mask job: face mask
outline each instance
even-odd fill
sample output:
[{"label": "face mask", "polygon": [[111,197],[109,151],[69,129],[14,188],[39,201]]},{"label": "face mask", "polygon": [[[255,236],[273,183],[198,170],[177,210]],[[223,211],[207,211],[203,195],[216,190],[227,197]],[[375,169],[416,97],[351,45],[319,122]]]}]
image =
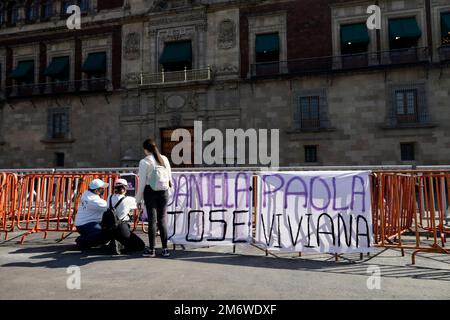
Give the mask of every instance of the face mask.
[{"label": "face mask", "polygon": [[102,197],[104,194],[105,190],[103,189],[102,188],[99,192],[100,197]]}]

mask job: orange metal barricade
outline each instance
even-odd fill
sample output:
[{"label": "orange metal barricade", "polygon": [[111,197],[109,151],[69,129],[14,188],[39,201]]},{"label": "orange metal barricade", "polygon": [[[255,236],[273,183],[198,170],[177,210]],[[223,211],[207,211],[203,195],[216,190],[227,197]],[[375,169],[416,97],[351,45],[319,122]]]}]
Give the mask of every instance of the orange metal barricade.
[{"label": "orange metal barricade", "polygon": [[5,240],[9,239],[8,238],[8,233],[14,230],[15,223],[15,219],[17,196],[17,189],[18,177],[16,174],[8,173],[0,173],[0,232],[5,232]]},{"label": "orange metal barricade", "polygon": [[[446,248],[446,235],[450,233],[450,229],[443,225],[449,210],[450,173],[426,172],[412,172],[394,173],[382,172],[374,173],[372,180],[372,199],[373,221],[375,243],[380,247],[401,249],[403,255],[405,249],[413,249],[412,262],[414,264],[417,253],[421,252],[450,253],[450,248]],[[406,240],[404,235],[411,236]]]},{"label": "orange metal barricade", "polygon": [[[413,250],[412,262],[415,263],[416,253],[423,252],[450,253],[450,248],[446,247],[450,227],[445,224],[450,219],[450,171],[405,171],[401,172],[377,171],[370,176],[374,240],[377,246],[387,248],[399,248],[404,255],[404,250]],[[114,180],[119,177],[119,173],[91,173],[67,173],[29,174],[19,175],[7,173],[0,173],[0,232],[5,232],[6,236],[16,228],[26,232],[22,238],[22,243],[30,233],[43,232],[47,236],[48,232],[62,232],[63,236],[74,231],[74,222],[81,194],[88,189],[89,182],[95,178],[100,178],[110,183],[110,188],[104,197],[112,193]],[[132,226],[133,230],[140,228],[146,232],[145,224],[140,221],[140,212],[136,209]],[[257,184],[254,176],[253,185],[253,199],[256,211]],[[135,190],[139,183],[136,176]]]},{"label": "orange metal barricade", "polygon": [[[47,237],[48,232],[62,232],[64,237],[66,233],[70,233],[74,231],[74,222],[80,198],[83,192],[87,190],[89,182],[96,178],[100,178],[109,183],[111,192],[113,183],[117,176],[116,174],[63,174],[27,174],[22,176],[20,180],[18,203],[18,208],[16,216],[17,222],[17,229],[26,231],[21,240],[22,243],[29,234],[40,232],[44,232],[44,237]],[[104,196],[106,198],[108,193],[107,191]]]}]

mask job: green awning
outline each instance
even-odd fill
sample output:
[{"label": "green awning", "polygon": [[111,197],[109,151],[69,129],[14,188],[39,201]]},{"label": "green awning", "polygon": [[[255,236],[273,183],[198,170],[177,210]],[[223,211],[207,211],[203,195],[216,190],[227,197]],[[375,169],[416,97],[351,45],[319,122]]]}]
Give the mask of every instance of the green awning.
[{"label": "green awning", "polygon": [[21,79],[29,77],[32,77],[34,74],[34,61],[22,61],[18,63],[17,67],[13,70],[9,76],[10,78],[15,79]]},{"label": "green awning", "polygon": [[162,64],[171,63],[188,62],[192,61],[192,45],[191,41],[184,41],[180,42],[166,42],[162,55],[160,56],[159,63]]},{"label": "green awning", "polygon": [[262,53],[279,51],[279,37],[278,33],[274,33],[270,34],[256,35],[255,48],[256,53]]},{"label": "green awning", "polygon": [[95,53],[89,53],[89,54],[81,68],[82,72],[88,73],[90,74],[101,73],[105,73],[106,71],[106,53],[104,52],[99,52]]},{"label": "green awning", "polygon": [[344,44],[352,44],[369,43],[370,41],[369,35],[367,27],[365,23],[361,23],[357,24],[341,25],[341,43]]},{"label": "green awning", "polygon": [[446,36],[450,35],[450,13],[446,13],[441,15],[442,34],[444,37],[444,35]]},{"label": "green awning", "polygon": [[63,76],[69,73],[69,57],[54,57],[51,62],[44,72],[45,77],[46,76],[53,77]]},{"label": "green awning", "polygon": [[420,38],[422,34],[420,30],[415,17],[411,17],[409,18],[393,19],[389,20],[389,28],[390,40],[396,40],[396,38]]}]

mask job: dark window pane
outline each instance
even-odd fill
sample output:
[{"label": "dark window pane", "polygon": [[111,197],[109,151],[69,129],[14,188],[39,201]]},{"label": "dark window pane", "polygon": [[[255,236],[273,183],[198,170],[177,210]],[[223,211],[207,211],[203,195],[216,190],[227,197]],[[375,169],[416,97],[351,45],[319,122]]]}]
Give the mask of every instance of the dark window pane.
[{"label": "dark window pane", "polygon": [[305,162],[308,163],[316,163],[317,161],[317,146],[306,146],[304,147],[305,153]]},{"label": "dark window pane", "polygon": [[320,127],[320,123],[319,100],[319,96],[312,96],[310,97],[301,97],[299,102],[300,106],[300,110],[301,128],[316,128]]},{"label": "dark window pane", "polygon": [[65,154],[63,153],[58,153],[60,152],[56,153],[55,154],[55,166],[58,167],[64,167],[65,163]]},{"label": "dark window pane", "polygon": [[417,97],[418,93],[416,89],[412,90],[400,90],[395,92],[396,102],[396,107],[397,121],[400,123],[414,123],[418,121],[418,114]]},{"label": "dark window pane", "polygon": [[83,12],[84,13],[88,11],[90,6],[90,1],[88,0],[81,0],[79,1],[79,5],[81,12]]},{"label": "dark window pane", "polygon": [[54,113],[52,119],[52,138],[64,138],[65,136],[68,132],[68,115],[65,113]]},{"label": "dark window pane", "polygon": [[415,147],[414,143],[402,143],[401,146],[401,160],[404,161],[414,161],[415,159]]}]

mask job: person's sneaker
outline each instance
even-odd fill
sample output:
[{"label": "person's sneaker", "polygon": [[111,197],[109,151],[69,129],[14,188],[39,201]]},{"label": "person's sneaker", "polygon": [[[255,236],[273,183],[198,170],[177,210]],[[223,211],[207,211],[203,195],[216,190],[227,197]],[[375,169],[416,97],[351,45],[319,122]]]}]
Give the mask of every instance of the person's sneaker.
[{"label": "person's sneaker", "polygon": [[155,251],[154,249],[146,248],[143,254],[144,257],[156,257]]},{"label": "person's sneaker", "polygon": [[169,250],[167,249],[163,249],[161,255],[164,257],[169,257],[170,255]]},{"label": "person's sneaker", "polygon": [[121,255],[122,253],[123,247],[119,241],[115,240],[111,240],[109,245],[111,249],[112,254],[115,255]]}]

